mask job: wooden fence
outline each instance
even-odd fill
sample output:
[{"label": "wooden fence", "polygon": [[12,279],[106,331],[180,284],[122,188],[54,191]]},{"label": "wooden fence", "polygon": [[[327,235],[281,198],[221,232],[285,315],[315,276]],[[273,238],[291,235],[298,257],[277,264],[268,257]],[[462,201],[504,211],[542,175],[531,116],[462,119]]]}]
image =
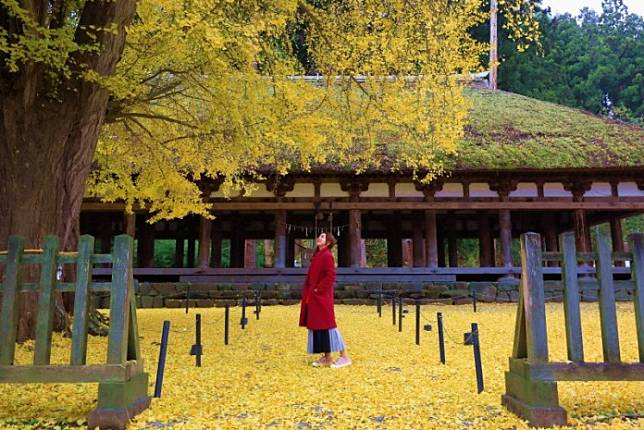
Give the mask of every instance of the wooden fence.
[{"label": "wooden fence", "polygon": [[[607,236],[597,228],[596,232],[595,251],[591,253],[576,253],[574,234],[568,232],[560,237],[560,253],[541,253],[541,237],[534,232],[521,235],[521,252],[522,274],[512,356],[509,360],[509,370],[506,374],[506,392],[502,397],[502,402],[508,409],[537,426],[566,425],[567,413],[558,403],[557,381],[613,381],[644,380],[644,234],[634,234],[629,237],[630,253],[612,253]],[[544,299],[543,260],[561,260],[564,291],[564,312],[568,362],[549,362],[546,317]],[[603,354],[603,362],[585,362],[580,309],[579,279],[579,262],[594,262],[599,290],[599,308]],[[630,260],[632,295],[635,308],[635,320],[639,354],[639,362],[625,363],[621,360],[612,266],[614,260]]]},{"label": "wooden fence", "polygon": [[[81,236],[78,252],[59,252],[59,239],[54,236],[46,237],[43,250],[25,250],[23,237],[11,236],[8,242],[8,251],[0,255],[0,265],[4,265],[4,280],[2,284],[2,305],[0,309],[0,383],[99,383],[98,394],[98,405],[88,416],[88,428],[124,429],[130,418],[149,406],[150,400],[147,394],[148,374],[144,372],[139,345],[132,271],[133,241],[130,236],[120,235],[115,238],[113,254],[94,254],[94,238],[90,236]],[[89,297],[92,292],[110,292],[110,322],[106,363],[86,365],[87,352]],[[52,328],[55,306],[55,296],[56,292],[73,292],[75,297],[69,365],[51,364]],[[38,296],[37,321],[33,365],[15,365],[15,353],[19,295],[23,292],[36,292]],[[111,264],[111,282],[92,283],[92,272],[95,264]],[[41,269],[38,283],[23,282],[20,274],[22,265],[37,265]],[[59,267],[66,264],[75,264],[76,276],[74,283],[59,282],[56,275]]]}]

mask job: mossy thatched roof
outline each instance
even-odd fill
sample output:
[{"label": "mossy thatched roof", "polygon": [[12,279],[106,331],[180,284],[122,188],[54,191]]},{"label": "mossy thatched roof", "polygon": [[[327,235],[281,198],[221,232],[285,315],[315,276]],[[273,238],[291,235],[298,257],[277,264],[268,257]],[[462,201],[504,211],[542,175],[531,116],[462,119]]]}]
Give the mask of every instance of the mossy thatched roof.
[{"label": "mossy thatched roof", "polygon": [[609,120],[583,111],[506,92],[472,88],[467,88],[466,93],[473,105],[465,137],[457,158],[455,170],[484,169],[546,169],[620,167],[644,166],[644,128]]}]

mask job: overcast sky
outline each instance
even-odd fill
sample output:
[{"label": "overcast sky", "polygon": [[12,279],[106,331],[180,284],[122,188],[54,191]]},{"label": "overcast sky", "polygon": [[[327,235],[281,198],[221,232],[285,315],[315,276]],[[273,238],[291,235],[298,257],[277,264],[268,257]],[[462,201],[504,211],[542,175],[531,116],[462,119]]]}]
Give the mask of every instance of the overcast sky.
[{"label": "overcast sky", "polygon": [[[551,7],[554,14],[567,12],[573,15],[577,15],[582,8],[587,7],[598,12],[601,10],[601,0],[544,0],[542,5]],[[625,0],[624,2],[631,13],[635,13],[644,16],[644,0]]]}]

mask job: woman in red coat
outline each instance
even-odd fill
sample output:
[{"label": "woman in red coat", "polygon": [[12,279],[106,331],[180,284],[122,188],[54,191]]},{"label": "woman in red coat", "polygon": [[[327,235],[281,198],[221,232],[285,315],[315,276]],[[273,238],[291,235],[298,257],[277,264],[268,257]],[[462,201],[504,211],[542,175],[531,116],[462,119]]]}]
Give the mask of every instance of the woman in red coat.
[{"label": "woman in red coat", "polygon": [[[308,328],[308,353],[324,353],[321,358],[311,364],[315,367],[328,366],[334,368],[340,368],[350,365],[351,361],[346,352],[346,346],[336,324],[334,310],[335,263],[331,250],[336,241],[331,233],[322,233],[316,240],[316,251],[312,257],[302,292],[302,299],[299,325]],[[340,357],[334,363],[331,356],[331,352],[340,352]]]}]

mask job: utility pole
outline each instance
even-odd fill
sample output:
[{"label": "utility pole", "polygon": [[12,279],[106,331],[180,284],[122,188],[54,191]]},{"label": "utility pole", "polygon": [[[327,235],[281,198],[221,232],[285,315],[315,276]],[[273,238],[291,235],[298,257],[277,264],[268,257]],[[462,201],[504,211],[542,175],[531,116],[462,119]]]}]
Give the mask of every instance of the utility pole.
[{"label": "utility pole", "polygon": [[497,14],[498,10],[497,5],[497,0],[490,0],[490,56],[489,67],[490,69],[489,82],[491,90],[497,90],[497,78],[498,56],[498,46],[497,23]]}]

